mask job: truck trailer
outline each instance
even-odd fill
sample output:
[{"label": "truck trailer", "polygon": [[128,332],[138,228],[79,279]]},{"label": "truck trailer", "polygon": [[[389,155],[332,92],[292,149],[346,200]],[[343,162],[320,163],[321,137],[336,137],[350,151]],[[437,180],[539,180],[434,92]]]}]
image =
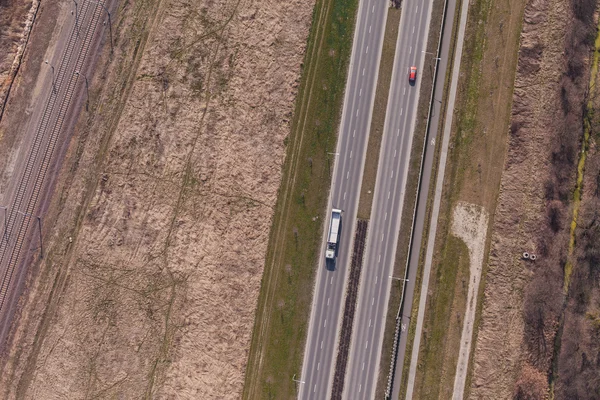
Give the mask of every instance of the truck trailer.
[{"label": "truck trailer", "polygon": [[337,245],[339,240],[341,224],[341,216],[342,210],[338,209],[332,209],[331,216],[330,225],[327,240],[326,258],[331,260],[335,259],[337,252]]}]

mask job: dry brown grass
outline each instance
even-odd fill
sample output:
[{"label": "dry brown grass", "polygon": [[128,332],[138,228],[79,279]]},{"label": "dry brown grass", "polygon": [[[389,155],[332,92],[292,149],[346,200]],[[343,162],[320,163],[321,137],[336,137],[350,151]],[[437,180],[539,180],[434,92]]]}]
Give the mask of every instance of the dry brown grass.
[{"label": "dry brown grass", "polygon": [[[473,374],[472,398],[497,397],[544,398],[546,390],[540,384],[539,374],[546,374],[550,369],[562,292],[562,259],[566,251],[568,232],[562,227],[553,230],[546,210],[552,205],[556,195],[568,204],[568,181],[574,179],[575,165],[569,161],[572,146],[578,141],[577,128],[564,129],[566,119],[561,110],[561,84],[564,80],[566,63],[565,46],[571,47],[565,40],[571,24],[570,2],[562,0],[530,1],[526,8],[521,43],[521,55],[518,67],[511,121],[509,146],[495,221],[481,326],[475,352],[475,368]],[[533,252],[540,256],[537,262],[528,264],[519,257],[523,251]],[[564,159],[557,174],[557,148]],[[559,185],[547,184],[558,178]]]},{"label": "dry brown grass", "polygon": [[15,77],[18,71],[33,22],[40,3],[39,0],[11,0],[0,3],[0,121],[4,112],[6,102]]},{"label": "dry brown grass", "polygon": [[70,148],[46,225],[53,234],[48,244],[48,256],[38,275],[32,277],[1,379],[3,398],[52,398],[64,395],[70,398],[162,398],[175,396],[208,399],[238,398],[241,394],[249,344],[271,220],[281,173],[284,150],[311,13],[311,2],[267,2],[210,1],[194,2],[141,0],[122,4],[114,19],[118,47],[113,63],[103,64],[92,89],[92,114],[81,119],[77,139]]}]

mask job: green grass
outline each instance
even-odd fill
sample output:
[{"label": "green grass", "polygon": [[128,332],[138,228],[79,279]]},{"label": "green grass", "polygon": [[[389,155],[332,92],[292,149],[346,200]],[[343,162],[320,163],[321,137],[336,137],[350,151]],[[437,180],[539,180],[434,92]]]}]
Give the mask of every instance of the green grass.
[{"label": "green grass", "polygon": [[461,239],[448,235],[442,255],[442,267],[435,270],[436,290],[432,292],[428,300],[431,305],[424,322],[424,327],[434,327],[424,329],[420,352],[422,352],[418,366],[418,379],[415,386],[415,397],[428,399],[451,398],[452,394],[453,382],[458,354],[452,354],[449,360],[445,359],[447,346],[459,346],[462,324],[463,311],[457,314],[456,310],[463,310],[466,304],[467,288],[459,283],[468,283],[469,273],[469,257],[468,248]]},{"label": "green grass", "polygon": [[[405,357],[402,364],[402,380],[400,384],[399,399],[404,399],[406,395],[407,384],[414,340],[415,335],[420,293],[423,276],[423,267],[428,237],[428,229],[431,219],[431,208],[433,204],[441,146],[436,146],[435,150],[432,173],[430,179],[430,184],[426,207],[427,209],[422,237],[421,248],[419,252],[419,265],[415,281],[415,286],[411,310],[404,310],[404,315],[410,315],[411,319],[406,333],[407,337],[407,342],[405,352]],[[444,86],[442,104],[439,111],[443,117],[446,112],[447,100],[450,83],[450,78],[452,71],[452,65],[450,64],[446,72],[446,76],[444,79]],[[449,54],[450,59],[450,63],[452,62],[456,39],[458,22],[460,18],[460,6],[458,4],[454,18],[452,37]],[[437,135],[438,141],[440,144],[444,125],[443,122],[439,124]],[[430,54],[437,51],[437,43],[431,42],[427,50]],[[441,24],[442,12],[442,5],[438,5],[440,10],[436,16],[439,25]],[[420,123],[422,127],[417,129],[425,130],[426,115]],[[439,35],[440,25],[435,32],[436,37]],[[397,264],[394,270],[398,270]],[[432,17],[432,25],[434,20]]]},{"label": "green grass", "polygon": [[376,177],[384,126],[389,91],[393,69],[395,50],[397,39],[401,14],[401,9],[391,8],[388,12],[385,31],[379,70],[368,142],[367,152],[364,166],[360,197],[358,206],[357,217],[361,219],[370,219]]},{"label": "green grass", "polygon": [[[461,150],[465,153],[455,157],[460,160],[461,170],[469,163],[467,151],[472,141],[473,135],[477,133],[477,112],[479,107],[480,85],[482,75],[480,67],[482,62],[485,48],[485,31],[487,19],[492,4],[492,0],[477,0],[469,6],[469,19],[465,34],[465,42],[463,51],[466,56],[462,57],[461,70],[466,72],[468,76],[464,81],[467,88],[460,89],[458,101],[462,100],[462,106],[456,116],[456,134],[454,138],[454,146],[460,147],[452,153],[460,154]],[[452,179],[458,183],[462,178],[462,174],[455,174]]]},{"label": "green grass", "polygon": [[290,136],[287,140],[287,155],[271,233],[249,357],[243,397],[247,399],[290,399],[296,397],[296,387],[291,377],[300,374],[303,350],[306,336],[317,257],[321,242],[322,227],[331,179],[332,160],[327,153],[335,149],[354,30],[357,0],[318,0],[315,8],[299,92]]}]

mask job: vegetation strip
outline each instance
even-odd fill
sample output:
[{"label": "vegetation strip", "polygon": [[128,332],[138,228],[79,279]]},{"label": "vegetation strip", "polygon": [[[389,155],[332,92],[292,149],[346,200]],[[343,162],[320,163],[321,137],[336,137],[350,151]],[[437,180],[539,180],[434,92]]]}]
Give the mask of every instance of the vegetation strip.
[{"label": "vegetation strip", "polygon": [[319,0],[316,5],[305,59],[303,75],[297,99],[282,180],[271,232],[261,291],[259,297],[251,348],[247,367],[243,399],[268,398],[278,399],[295,397],[297,388],[291,378],[301,370],[302,353],[305,342],[314,282],[314,270],[321,241],[322,220],[325,212],[332,171],[329,153],[335,148],[354,31],[358,0]]},{"label": "vegetation strip", "polygon": [[573,209],[572,218],[570,226],[570,233],[567,262],[565,264],[563,293],[567,294],[569,288],[570,280],[573,268],[572,259],[575,246],[575,242],[577,222],[583,191],[583,182],[585,166],[590,139],[592,126],[593,106],[593,100],[596,93],[596,78],[598,71],[600,56],[600,21],[599,23],[594,44],[593,60],[591,67],[588,98],[585,108],[583,121],[584,129],[579,161],[577,167],[577,178],[576,185],[573,196]]},{"label": "vegetation strip", "polygon": [[[493,217],[496,206],[511,108],[515,69],[524,2],[499,2],[494,6],[488,0],[478,0],[470,4],[465,40],[465,46],[457,104],[456,124],[453,128],[451,150],[449,154],[446,188],[443,193],[438,231],[429,292],[421,295],[428,296],[422,345],[420,350],[414,394],[414,398],[451,398],[467,299],[466,283],[469,279],[469,252],[461,241],[449,233],[452,214],[459,201],[482,205]],[[473,332],[473,344],[475,343],[481,310],[481,301],[485,279],[487,250],[486,246],[482,279],[476,301],[478,305],[476,311]],[[468,373],[465,382],[465,397],[469,396],[471,378]],[[488,247],[491,237],[489,233],[485,242]],[[474,355],[472,351],[469,363],[473,363]]]},{"label": "vegetation strip", "polygon": [[[596,78],[598,73],[600,58],[600,22],[599,20],[594,43],[593,59],[592,60],[587,97],[583,114],[583,134],[579,159],[577,165],[577,174],[576,185],[573,194],[573,208],[569,234],[568,251],[564,269],[564,274],[563,289],[564,297],[555,338],[549,379],[549,399],[553,400],[555,397],[555,384],[558,378],[559,366],[558,366],[565,325],[565,320],[569,298],[569,290],[574,266],[572,261],[574,257],[574,253],[576,241],[579,212],[583,195],[583,186],[585,169],[585,165],[589,148],[594,115],[594,99],[596,95]],[[583,372],[584,360],[580,372]]]},{"label": "vegetation strip", "polygon": [[345,303],[343,320],[335,369],[331,400],[341,400],[344,386],[344,381],[352,332],[353,320],[356,308],[359,280],[363,262],[363,258],[366,241],[366,236],[368,225],[368,220],[358,219],[353,250],[350,271],[347,293]]}]

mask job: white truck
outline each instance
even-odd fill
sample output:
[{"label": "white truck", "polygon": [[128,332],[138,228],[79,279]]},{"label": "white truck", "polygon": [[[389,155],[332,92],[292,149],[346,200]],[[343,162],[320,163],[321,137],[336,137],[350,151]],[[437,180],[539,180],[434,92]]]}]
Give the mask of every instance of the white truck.
[{"label": "white truck", "polygon": [[331,260],[335,259],[337,246],[339,240],[341,223],[341,216],[342,210],[338,209],[332,209],[331,216],[329,231],[327,238],[327,244],[326,255],[325,253],[326,258]]}]

